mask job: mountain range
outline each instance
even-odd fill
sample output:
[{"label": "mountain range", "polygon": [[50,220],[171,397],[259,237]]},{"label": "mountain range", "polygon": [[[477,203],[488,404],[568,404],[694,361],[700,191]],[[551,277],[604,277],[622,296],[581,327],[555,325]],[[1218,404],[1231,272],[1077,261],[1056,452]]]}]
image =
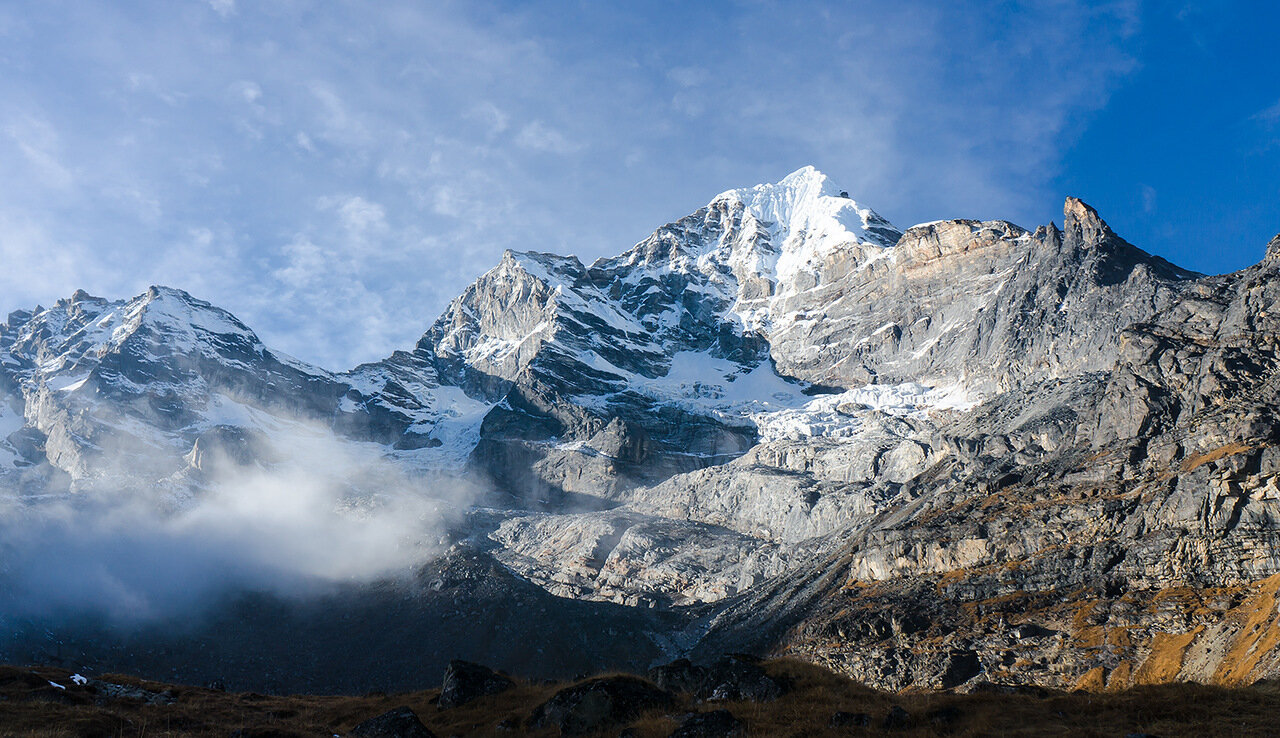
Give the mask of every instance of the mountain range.
[{"label": "mountain range", "polygon": [[11,313],[0,334],[0,513],[17,520],[53,505],[84,509],[140,502],[161,517],[183,516],[250,472],[269,474],[289,466],[308,443],[363,461],[324,472],[342,483],[336,503],[353,521],[389,502],[388,487],[435,505],[411,573],[341,580],[305,598],[253,586],[224,594],[197,618],[146,618],[124,624],[11,607],[0,657],[125,670],[171,679],[226,679],[250,689],[328,690],[421,687],[459,655],[540,676],[741,651],[798,656],[884,689],[967,689],[983,683],[1097,689],[1182,680],[1237,684],[1280,675],[1280,425],[1276,351],[1280,330],[1280,235],[1255,267],[1214,277],[1183,270],[1124,241],[1083,201],[1067,198],[1062,222],[1028,230],[1004,221],[945,220],[900,230],[808,166],[776,183],[729,191],[616,256],[585,265],[573,256],[510,252],[451,303],[412,348],[343,372],[324,370],[270,349],[234,315],[175,288],[157,287],[126,301],[75,294],[49,307]]}]

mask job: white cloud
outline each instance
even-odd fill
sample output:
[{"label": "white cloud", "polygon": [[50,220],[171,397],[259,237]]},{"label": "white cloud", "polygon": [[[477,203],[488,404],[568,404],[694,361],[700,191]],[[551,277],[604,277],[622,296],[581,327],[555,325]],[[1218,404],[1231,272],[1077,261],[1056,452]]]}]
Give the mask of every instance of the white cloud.
[{"label": "white cloud", "polygon": [[1151,214],[1155,212],[1157,207],[1157,192],[1155,188],[1145,184],[1141,184],[1139,189],[1144,213]]},{"label": "white cloud", "polygon": [[242,80],[234,83],[233,88],[245,102],[252,104],[257,102],[262,96],[262,89],[258,84],[252,81]]},{"label": "white cloud", "polygon": [[370,142],[370,135],[365,124],[361,121],[358,115],[351,111],[341,95],[329,84],[321,82],[311,82],[309,89],[315,101],[319,103],[318,120],[323,137],[336,144],[357,148],[361,148]]},{"label": "white cloud", "polygon": [[535,120],[525,125],[516,136],[516,143],[520,146],[527,149],[558,154],[568,154],[573,153],[583,148],[582,144],[573,142],[566,138],[563,134],[540,121]]},{"label": "white cloud", "polygon": [[441,184],[431,188],[431,209],[438,214],[455,218],[462,216],[465,211],[464,199],[453,186]]},{"label": "white cloud", "polygon": [[4,127],[4,132],[25,160],[27,175],[47,187],[62,190],[72,186],[76,178],[70,168],[64,164],[60,156],[60,136],[48,121],[38,117],[27,115],[12,121]]},{"label": "white cloud", "polygon": [[330,258],[317,246],[304,236],[298,235],[283,248],[283,254],[287,260],[286,265],[274,271],[272,275],[293,289],[300,289],[322,287],[322,279],[328,275],[332,268]]},{"label": "white cloud", "polygon": [[667,73],[668,78],[676,84],[681,87],[687,88],[700,86],[706,83],[710,78],[710,73],[702,67],[691,66],[689,67],[678,67],[670,69]]},{"label": "white cloud", "polygon": [[231,16],[236,12],[236,4],[235,0],[208,0],[210,7],[219,15],[224,18]]},{"label": "white cloud", "polygon": [[[5,266],[0,271],[0,293],[9,295],[36,296],[68,295],[79,285],[92,289],[94,285],[88,284],[86,270],[94,268],[87,258],[86,250],[79,244],[58,240],[43,227],[27,217],[0,209],[0,262]],[[11,310],[21,307],[33,308],[35,300],[25,304],[19,303],[7,305],[0,313],[0,320]],[[51,302],[51,297],[41,297],[46,303]]]},{"label": "white cloud", "polygon": [[385,233],[387,229],[385,209],[377,203],[365,199],[359,196],[352,196],[342,200],[337,208],[342,224],[347,233],[355,238],[366,239]]},{"label": "white cloud", "polygon": [[152,95],[171,106],[180,104],[184,100],[184,95],[164,88],[154,74],[135,71],[131,71],[126,76],[128,91],[135,93],[144,93]]},{"label": "white cloud", "polygon": [[294,595],[333,585],[404,575],[438,552],[442,535],[475,492],[461,483],[433,483],[428,490],[385,461],[378,450],[334,441],[329,430],[287,420],[277,424],[271,443],[274,459],[270,469],[224,462],[216,468],[202,494],[166,513],[149,494],[83,496],[73,504],[55,501],[37,507],[0,499],[0,539],[5,543],[5,587],[0,590],[0,617],[89,612],[123,624],[188,614],[228,591],[269,589]]},{"label": "white cloud", "polygon": [[140,90],[147,89],[155,85],[154,77],[150,75],[137,72],[130,72],[127,76],[128,89],[135,92]]},{"label": "white cloud", "polygon": [[490,136],[496,136],[506,131],[509,126],[509,115],[497,106],[491,102],[485,101],[474,106],[470,111],[468,117],[478,121],[485,125]]},{"label": "white cloud", "polygon": [[1280,99],[1274,104],[1260,111],[1253,116],[1254,119],[1269,125],[1273,125],[1280,124]]}]

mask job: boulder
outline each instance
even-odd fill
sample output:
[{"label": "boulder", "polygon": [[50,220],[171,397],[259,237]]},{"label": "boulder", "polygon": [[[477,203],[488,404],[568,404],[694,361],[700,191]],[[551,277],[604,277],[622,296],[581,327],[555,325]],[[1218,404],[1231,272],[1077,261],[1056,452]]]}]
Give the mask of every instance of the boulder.
[{"label": "boulder", "polygon": [[648,678],[661,688],[669,691],[690,694],[696,694],[701,689],[709,671],[705,667],[694,664],[687,658],[682,658],[665,665],[658,666],[649,670]]},{"label": "boulder", "polygon": [[722,657],[708,666],[697,665],[683,658],[661,666],[655,667],[648,672],[648,677],[661,688],[669,691],[690,694],[702,700],[737,701],[770,701],[785,693],[784,685],[767,674],[759,664],[759,659],[748,655],[734,654]]},{"label": "boulder", "polygon": [[902,729],[910,726],[912,722],[910,714],[900,706],[894,705],[886,716],[882,724],[885,729]]},{"label": "boulder", "polygon": [[406,706],[397,708],[358,724],[346,734],[347,738],[437,738],[432,732],[426,728],[413,710]]},{"label": "boulder", "polygon": [[725,701],[751,701],[756,702],[771,701],[781,696],[785,691],[783,684],[768,675],[759,664],[759,660],[749,656],[739,655],[730,655],[722,658],[707,668],[706,675],[697,693],[698,697],[702,699]]},{"label": "boulder", "polygon": [[746,735],[745,725],[727,710],[722,709],[704,713],[695,713],[686,717],[675,731],[670,734],[670,738],[726,738]]},{"label": "boulder", "polygon": [[532,728],[557,727],[562,735],[579,735],[622,725],[649,710],[670,708],[675,702],[671,694],[646,681],[630,676],[616,676],[591,679],[560,690],[547,701],[535,709],[529,722]]},{"label": "boulder", "polygon": [[828,723],[829,727],[834,729],[856,727],[869,727],[871,724],[871,717],[866,713],[858,713],[843,711],[838,711],[832,715]]},{"label": "boulder", "polygon": [[448,665],[444,675],[442,689],[438,702],[439,709],[448,709],[460,706],[481,697],[500,693],[516,686],[512,680],[483,665],[460,660],[453,660]]}]

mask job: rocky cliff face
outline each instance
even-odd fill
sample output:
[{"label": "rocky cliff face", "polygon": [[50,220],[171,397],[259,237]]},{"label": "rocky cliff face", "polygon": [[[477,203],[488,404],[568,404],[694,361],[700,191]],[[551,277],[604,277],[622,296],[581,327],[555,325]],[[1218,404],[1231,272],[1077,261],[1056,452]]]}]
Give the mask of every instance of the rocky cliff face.
[{"label": "rocky cliff face", "polygon": [[745,595],[718,614],[703,649],[745,638],[831,664],[868,682],[888,687],[956,687],[977,679],[1099,689],[1173,680],[1239,684],[1274,675],[1277,571],[1276,425],[1275,326],[1269,322],[1279,276],[1269,259],[1240,273],[1168,284],[1145,319],[1123,326],[1108,347],[1110,364],[1068,379],[1038,380],[994,396],[973,411],[938,426],[934,441],[945,450],[940,461],[910,480],[899,502],[849,527],[847,541],[802,576]]},{"label": "rocky cliff face", "polygon": [[[775,651],[820,661],[877,686],[952,688],[988,681],[1102,688],[1179,678],[1238,683],[1274,675],[1280,667],[1275,609],[1280,470],[1276,357],[1280,238],[1256,267],[1212,278],[1187,272],[1127,244],[1083,201],[1067,199],[1062,227],[953,220],[899,230],[809,167],[775,184],[727,192],[616,257],[585,265],[573,257],[512,252],[459,296],[411,350],[337,374],[274,353],[233,316],[177,290],[156,288],[130,301],[112,302],[80,293],[47,309],[14,313],[0,331],[0,484],[23,506],[58,497],[146,492],[162,507],[188,504],[216,482],[215,465],[270,467],[289,452],[288,429],[300,427],[378,452],[410,478],[465,478],[480,489],[452,519],[450,561],[482,561],[556,596],[624,607],[629,629],[644,633],[656,654]],[[352,483],[376,495],[376,479]],[[593,643],[583,657],[614,652]]]}]

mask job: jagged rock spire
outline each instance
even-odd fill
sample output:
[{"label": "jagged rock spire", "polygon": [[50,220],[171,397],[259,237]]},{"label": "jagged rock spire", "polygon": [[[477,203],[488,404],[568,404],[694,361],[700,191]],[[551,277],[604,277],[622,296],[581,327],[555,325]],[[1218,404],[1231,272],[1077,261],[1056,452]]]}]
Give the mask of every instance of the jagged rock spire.
[{"label": "jagged rock spire", "polygon": [[1114,235],[1110,228],[1093,207],[1076,197],[1067,197],[1064,204],[1064,231],[1068,238],[1075,236],[1078,243],[1087,246],[1093,246],[1105,239]]},{"label": "jagged rock spire", "polygon": [[1280,261],[1280,234],[1278,234],[1271,239],[1266,248],[1265,261],[1272,263]]}]

